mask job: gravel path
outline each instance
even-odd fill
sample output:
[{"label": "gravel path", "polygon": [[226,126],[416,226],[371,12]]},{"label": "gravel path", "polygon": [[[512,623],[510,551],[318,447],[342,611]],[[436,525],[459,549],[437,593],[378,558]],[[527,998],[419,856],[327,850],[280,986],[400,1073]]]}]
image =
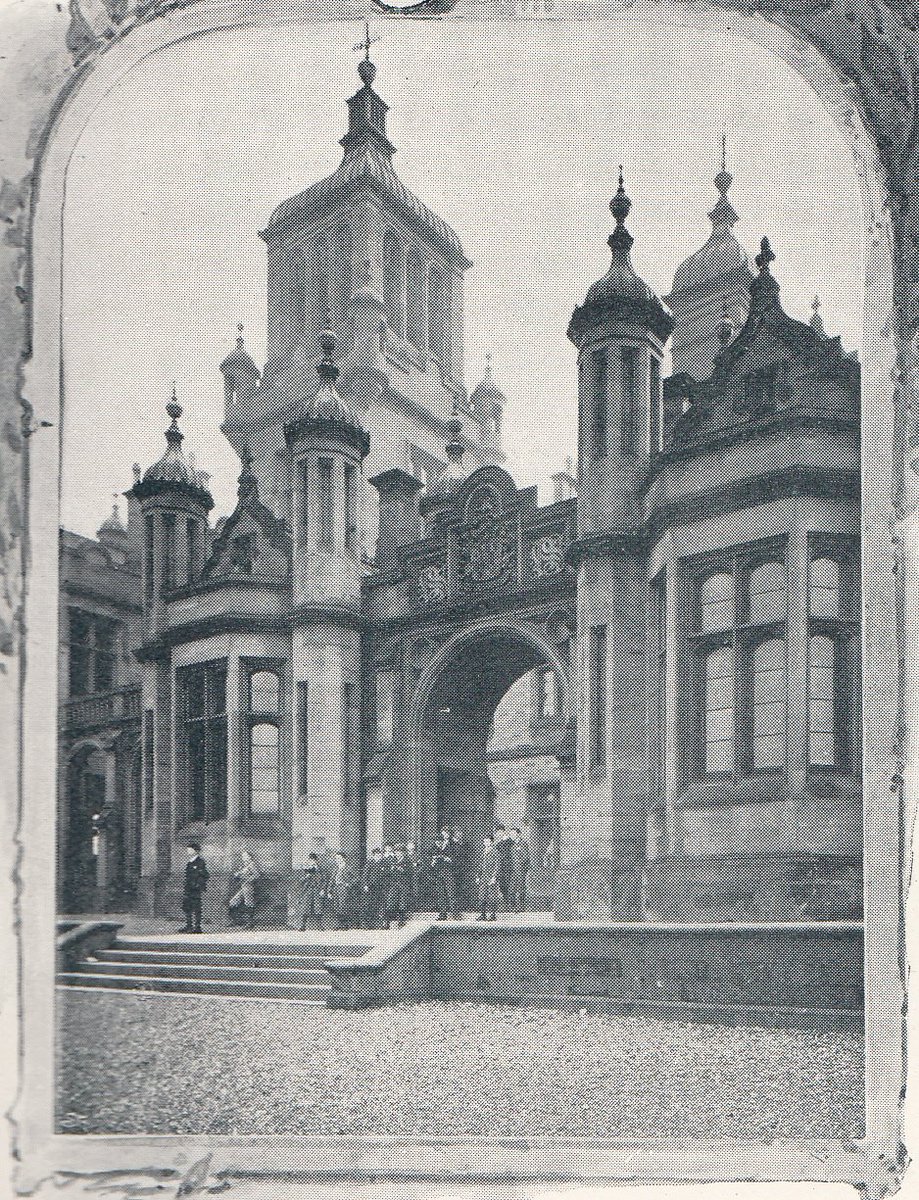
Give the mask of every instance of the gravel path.
[{"label": "gravel path", "polygon": [[863,1119],[862,1038],[850,1034],[684,1025],[664,1020],[461,1003],[426,1003],[353,1013],[252,1001],[60,991],[59,997],[59,1129],[75,1133],[230,1133],[504,1135],[630,1136],[858,1137]]}]

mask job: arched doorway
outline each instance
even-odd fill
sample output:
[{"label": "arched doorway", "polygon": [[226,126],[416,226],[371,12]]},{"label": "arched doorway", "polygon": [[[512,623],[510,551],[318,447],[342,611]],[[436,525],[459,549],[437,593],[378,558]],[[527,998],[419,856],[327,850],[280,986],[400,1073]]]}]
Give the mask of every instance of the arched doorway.
[{"label": "arched doorway", "polygon": [[92,742],[77,750],[68,764],[66,785],[67,791],[67,812],[66,851],[62,866],[62,905],[65,912],[92,911],[95,906],[97,881],[97,869],[100,841],[95,818],[101,813],[105,799],[105,754]]},{"label": "arched doorway", "polygon": [[414,827],[419,845],[424,849],[432,845],[440,829],[460,830],[466,850],[464,865],[464,904],[475,904],[475,881],[481,859],[484,834],[493,834],[496,822],[524,825],[526,812],[503,812],[495,804],[495,788],[489,769],[495,715],[503,698],[526,676],[552,677],[556,691],[554,708],[541,718],[532,711],[520,732],[529,752],[545,757],[564,754],[570,735],[569,702],[569,673],[565,646],[557,646],[523,625],[486,625],[459,633],[446,644],[421,677],[413,701],[410,728]]}]

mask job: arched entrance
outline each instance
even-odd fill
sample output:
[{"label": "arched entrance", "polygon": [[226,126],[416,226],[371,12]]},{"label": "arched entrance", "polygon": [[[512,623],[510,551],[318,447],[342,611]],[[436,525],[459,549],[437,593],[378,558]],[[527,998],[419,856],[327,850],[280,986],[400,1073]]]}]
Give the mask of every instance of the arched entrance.
[{"label": "arched entrance", "polygon": [[[409,728],[414,827],[419,846],[430,847],[441,828],[460,829],[466,849],[464,903],[475,904],[475,880],[481,859],[483,836],[494,832],[496,820],[504,822],[511,814],[496,810],[494,785],[489,772],[489,745],[499,702],[521,678],[535,671],[550,673],[557,689],[554,708],[542,718],[530,718],[526,739],[535,756],[565,755],[570,736],[569,699],[570,687],[566,645],[555,645],[528,627],[509,623],[482,625],[457,634],[441,649],[420,678],[414,697]],[[514,823],[522,823],[525,817],[515,815]]]},{"label": "arched entrance", "polygon": [[89,743],[76,751],[68,764],[66,782],[67,806],[66,852],[62,865],[62,905],[65,912],[92,911],[95,906],[100,839],[95,818],[101,814],[105,799],[105,754],[96,743]]}]

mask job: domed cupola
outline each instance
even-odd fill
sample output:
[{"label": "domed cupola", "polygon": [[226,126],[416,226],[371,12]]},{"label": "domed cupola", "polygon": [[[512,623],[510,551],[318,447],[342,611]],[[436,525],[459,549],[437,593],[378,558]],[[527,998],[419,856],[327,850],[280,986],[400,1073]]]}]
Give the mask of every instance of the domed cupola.
[{"label": "domed cupola", "polygon": [[357,413],[342,397],[335,386],[340,371],[333,361],[336,339],[333,333],[326,331],[319,337],[324,359],[316,367],[321,381],[318,391],[295,410],[284,424],[284,435],[288,446],[316,436],[342,442],[356,450],[363,459],[369,451],[370,439]]},{"label": "domed cupola", "polygon": [[254,361],[245,349],[243,335],[243,325],[239,323],[235,349],[220,363],[220,370],[224,377],[226,414],[228,424],[238,417],[238,407],[250,405],[260,378],[260,373]]},{"label": "domed cupola", "polygon": [[165,433],[167,448],[162,458],[151,466],[132,490],[139,500],[143,500],[168,493],[176,493],[200,504],[209,512],[214,502],[209,490],[203,483],[202,474],[193,468],[182,451],[184,436],[177,425],[183,410],[177,399],[174,386],[172,397],[166,408],[172,423]]},{"label": "domed cupola", "polygon": [[494,381],[492,374],[492,357],[489,352],[486,356],[486,365],[483,379],[473,390],[470,397],[470,407],[474,415],[482,420],[483,428],[483,436],[489,451],[496,456],[501,455],[501,437],[503,413],[508,399]]},{"label": "domed cupola", "polygon": [[430,531],[442,515],[452,509],[455,497],[466,477],[466,473],[463,464],[464,444],[461,438],[462,426],[455,400],[451,417],[447,424],[448,440],[444,446],[448,462],[447,470],[426,489],[419,503],[419,512],[426,522]]},{"label": "domed cupola", "polygon": [[577,345],[591,329],[623,318],[642,325],[664,343],[672,330],[671,313],[649,286],[636,273],[631,261],[631,250],[635,240],[624,226],[631,209],[631,201],[625,192],[623,171],[620,166],[619,186],[609,207],[617,226],[607,241],[613,255],[608,273],[590,287],[583,305],[576,308],[569,324],[568,335]]},{"label": "domed cupola", "polygon": [[709,378],[719,348],[719,327],[722,320],[729,320],[735,329],[743,325],[748,310],[750,285],[753,275],[748,255],[732,231],[739,219],[728,195],[734,177],[726,170],[726,137],[722,136],[721,168],[714,181],[720,196],[709,215],[713,228],[708,241],[677,268],[671,293],[665,299],[674,315],[673,374],[685,373],[697,380]]}]

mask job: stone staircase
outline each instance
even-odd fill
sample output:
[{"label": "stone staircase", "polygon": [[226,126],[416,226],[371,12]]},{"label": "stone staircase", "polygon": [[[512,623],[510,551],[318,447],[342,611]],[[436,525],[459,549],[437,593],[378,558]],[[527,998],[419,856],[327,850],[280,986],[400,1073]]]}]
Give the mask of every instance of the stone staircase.
[{"label": "stone staircase", "polygon": [[265,943],[209,941],[206,936],[173,941],[120,937],[108,949],[99,949],[57,976],[57,982],[65,987],[194,995],[277,999],[324,1006],[331,991],[331,980],[324,963],[330,957],[358,957],[370,947],[358,945],[281,942]]}]

